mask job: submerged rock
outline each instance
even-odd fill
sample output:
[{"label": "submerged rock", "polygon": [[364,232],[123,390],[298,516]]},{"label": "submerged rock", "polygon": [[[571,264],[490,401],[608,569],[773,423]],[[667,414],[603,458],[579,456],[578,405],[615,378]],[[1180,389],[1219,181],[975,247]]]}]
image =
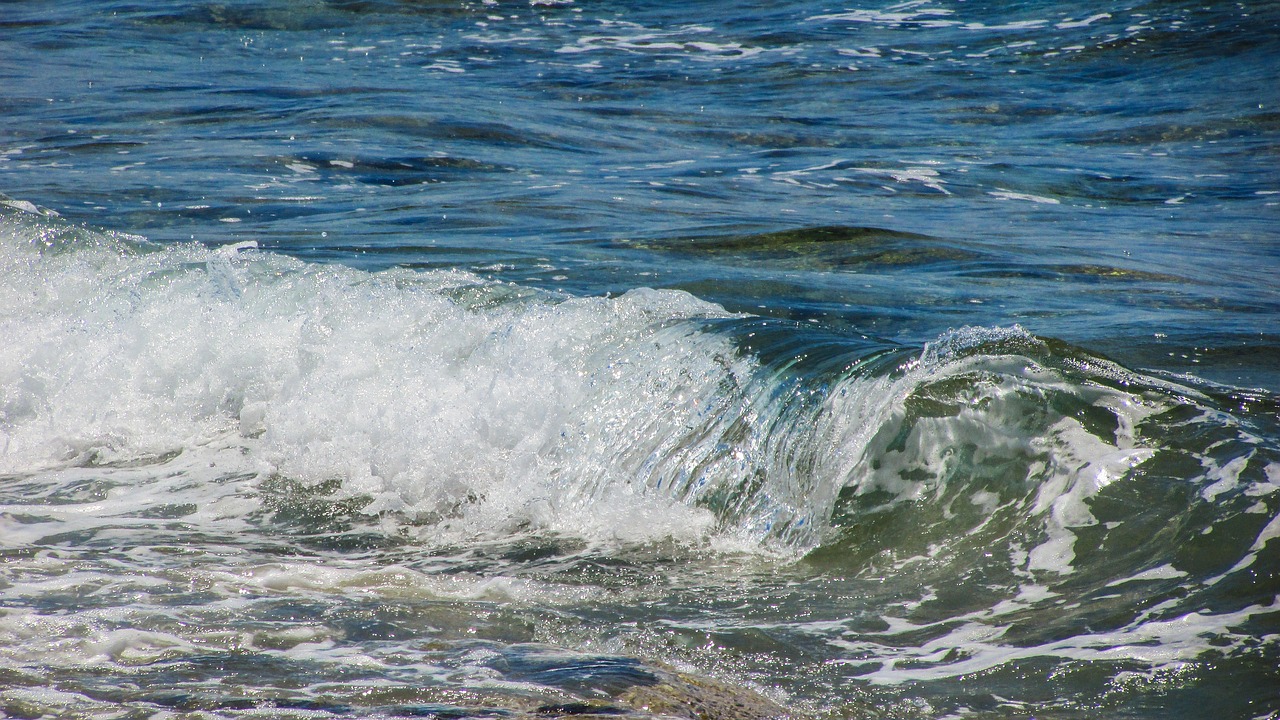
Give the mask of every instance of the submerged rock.
[{"label": "submerged rock", "polygon": [[764,720],[796,719],[800,717],[765,697],[748,689],[713,679],[672,671],[658,673],[661,680],[658,684],[633,687],[622,694],[620,700],[640,710],[657,714],[662,717],[688,718],[696,720]]}]

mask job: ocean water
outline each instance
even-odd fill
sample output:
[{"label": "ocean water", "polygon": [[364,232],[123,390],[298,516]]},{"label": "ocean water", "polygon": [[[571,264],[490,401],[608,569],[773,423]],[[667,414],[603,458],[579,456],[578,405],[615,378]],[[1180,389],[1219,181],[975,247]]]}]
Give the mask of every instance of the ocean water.
[{"label": "ocean water", "polygon": [[185,0],[167,2],[0,2],[0,716],[19,718],[1280,718],[1280,2],[703,1]]}]

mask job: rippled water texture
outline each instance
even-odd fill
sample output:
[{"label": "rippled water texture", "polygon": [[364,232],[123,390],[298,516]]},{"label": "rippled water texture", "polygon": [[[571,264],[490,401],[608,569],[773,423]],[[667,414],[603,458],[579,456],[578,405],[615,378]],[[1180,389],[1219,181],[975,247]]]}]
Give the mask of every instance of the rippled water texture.
[{"label": "rippled water texture", "polygon": [[1275,3],[727,3],[283,1],[0,4],[0,715],[28,718],[632,717],[637,718],[1280,718],[1280,284],[1280,6]]}]

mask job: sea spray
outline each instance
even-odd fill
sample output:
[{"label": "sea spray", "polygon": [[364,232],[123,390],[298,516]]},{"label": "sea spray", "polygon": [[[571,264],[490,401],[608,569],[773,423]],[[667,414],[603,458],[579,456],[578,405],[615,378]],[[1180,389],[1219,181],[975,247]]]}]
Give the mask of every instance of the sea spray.
[{"label": "sea spray", "polygon": [[5,460],[7,471],[161,463],[179,453],[217,455],[219,448],[239,446],[244,457],[223,472],[283,478],[307,488],[337,482],[335,500],[356,499],[361,512],[432,524],[439,533],[504,533],[520,527],[631,540],[666,536],[705,537],[708,532],[750,526],[756,542],[802,522],[821,528],[824,499],[804,500],[819,472],[807,420],[821,413],[821,398],[739,350],[731,334],[713,329],[736,316],[681,292],[639,289],[614,298],[573,298],[523,290],[458,272],[363,271],[300,262],[242,245],[213,249],[194,245],[160,248],[130,239],[66,229],[21,218],[5,239],[6,263],[16,267],[10,291],[28,301],[9,305],[4,320],[16,340],[6,348]]}]

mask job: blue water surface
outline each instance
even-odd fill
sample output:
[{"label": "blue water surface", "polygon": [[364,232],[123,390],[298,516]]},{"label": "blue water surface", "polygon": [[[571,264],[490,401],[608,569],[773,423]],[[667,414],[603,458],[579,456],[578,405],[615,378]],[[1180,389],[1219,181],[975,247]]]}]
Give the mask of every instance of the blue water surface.
[{"label": "blue water surface", "polygon": [[[232,242],[249,239],[288,253],[374,268],[395,265],[472,268],[501,278],[594,295],[641,285],[681,287],[734,307],[833,320],[897,338],[922,342],[950,326],[1018,322],[1143,361],[1189,370],[1181,354],[1274,347],[1277,198],[1277,9],[1274,4],[1062,3],[739,4],[291,2],[19,4],[6,4],[2,175],[6,191],[84,222],[170,241]],[[860,266],[829,257],[728,257],[700,252],[694,240],[828,226],[880,229],[923,236],[906,241],[919,251]],[[1226,360],[1225,379],[1257,378],[1248,361]]]}]

